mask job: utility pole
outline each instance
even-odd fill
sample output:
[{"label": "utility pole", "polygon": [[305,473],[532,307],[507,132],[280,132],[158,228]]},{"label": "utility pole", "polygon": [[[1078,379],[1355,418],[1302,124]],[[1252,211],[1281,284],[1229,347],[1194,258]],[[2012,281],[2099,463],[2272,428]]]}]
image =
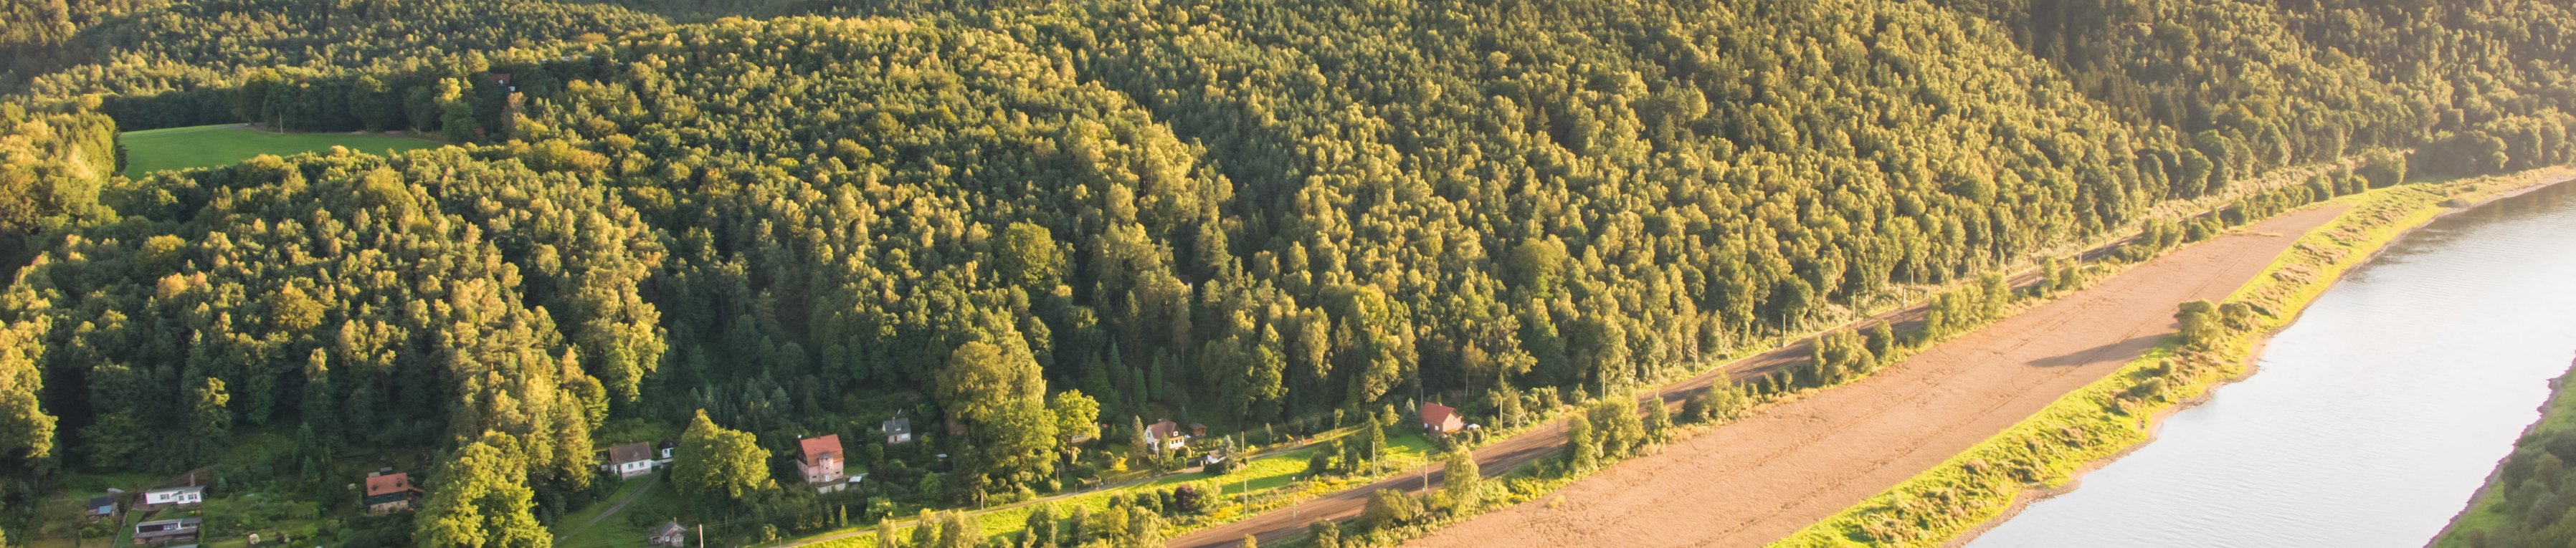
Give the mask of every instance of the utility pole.
[{"label": "utility pole", "polygon": [[697,526],[697,535],[699,548],[704,548],[705,546],[703,531],[703,522]]}]

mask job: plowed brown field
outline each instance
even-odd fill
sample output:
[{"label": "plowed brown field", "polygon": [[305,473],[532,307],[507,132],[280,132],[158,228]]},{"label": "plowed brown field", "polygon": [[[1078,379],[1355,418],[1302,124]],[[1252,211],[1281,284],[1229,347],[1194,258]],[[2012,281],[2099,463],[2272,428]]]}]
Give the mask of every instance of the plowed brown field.
[{"label": "plowed brown field", "polygon": [[1558,546],[1620,547],[1761,546],[1878,493],[1998,433],[2073,390],[2112,372],[2172,334],[2177,302],[2221,298],[2256,275],[2300,235],[2341,213],[2338,207],[2289,213],[2237,232],[2174,251],[2089,288],[1928,349],[1867,379],[1815,393],[1668,447],[1660,454],[1632,459],[1561,489],[1562,505],[1528,504],[1479,516],[1410,544],[1425,547]]}]

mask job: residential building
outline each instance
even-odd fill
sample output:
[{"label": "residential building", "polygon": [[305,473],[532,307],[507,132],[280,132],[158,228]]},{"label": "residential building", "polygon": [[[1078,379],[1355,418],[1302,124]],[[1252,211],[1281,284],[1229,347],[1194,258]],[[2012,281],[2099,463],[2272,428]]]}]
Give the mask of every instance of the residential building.
[{"label": "residential building", "polygon": [[799,440],[800,457],[797,463],[798,471],[808,485],[813,487],[819,492],[837,492],[846,486],[843,449],[837,434]]},{"label": "residential building", "polygon": [[204,497],[204,486],[189,486],[145,491],[141,507],[146,508],[177,507],[190,508],[202,505]]},{"label": "residential building", "polygon": [[182,518],[178,519],[157,520],[138,523],[131,538],[136,543],[156,545],[185,540],[195,540],[198,536],[201,520],[197,518]]},{"label": "residential building", "polygon": [[615,473],[622,479],[629,479],[651,473],[655,464],[651,444],[643,441],[610,447],[601,460],[602,471]]},{"label": "residential building", "polygon": [[894,417],[883,422],[880,429],[886,437],[886,443],[890,445],[906,444],[913,441],[910,419],[901,417]]},{"label": "residential building", "polygon": [[1427,433],[1436,436],[1443,436],[1463,429],[1463,421],[1455,409],[1441,404],[1433,403],[1425,403],[1420,406],[1419,414],[1422,426]]},{"label": "residential building", "polygon": [[1189,436],[1180,430],[1180,425],[1169,420],[1159,420],[1146,427],[1146,436],[1150,442],[1154,443],[1165,450],[1174,450],[1185,446]]},{"label": "residential building", "polygon": [[648,543],[654,547],[678,548],[686,544],[687,530],[674,519],[661,526],[654,528],[648,538]]},{"label": "residential building", "polygon": [[365,481],[365,495],[363,506],[368,515],[382,515],[390,513],[410,511],[423,492],[408,481],[407,473],[373,473]]}]

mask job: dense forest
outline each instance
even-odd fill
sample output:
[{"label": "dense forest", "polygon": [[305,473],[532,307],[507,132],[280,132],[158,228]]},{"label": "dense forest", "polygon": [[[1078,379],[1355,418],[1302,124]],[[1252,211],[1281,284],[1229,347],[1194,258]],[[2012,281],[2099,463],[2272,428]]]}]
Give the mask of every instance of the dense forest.
[{"label": "dense forest", "polygon": [[[1103,422],[1115,435],[1164,417],[1264,437],[1320,431],[1393,405],[1445,401],[1474,416],[1582,402],[1955,284],[1970,285],[2137,229],[2161,204],[2259,190],[2271,170],[2361,158],[2371,184],[2560,164],[2576,159],[2576,12],[2565,0],[1560,1],[748,2],[0,0],[0,258],[17,271],[0,304],[0,508],[29,508],[61,476],[210,466],[245,432],[293,438],[293,463],[255,480],[330,496],[344,455],[428,454],[440,465],[419,533],[346,541],[437,546],[546,546],[546,538],[513,533],[600,492],[590,469],[600,433],[625,422],[666,426],[690,453],[762,455],[684,474],[710,514],[813,529],[814,496],[766,481],[803,435],[868,440],[886,417],[915,416],[930,442],[853,450],[900,501],[998,502],[1061,489],[1104,463],[1058,456]],[[224,122],[299,131],[414,130],[461,146],[389,157],[330,152],[122,179],[115,131]],[[19,533],[35,516],[0,514],[0,530]]]}]

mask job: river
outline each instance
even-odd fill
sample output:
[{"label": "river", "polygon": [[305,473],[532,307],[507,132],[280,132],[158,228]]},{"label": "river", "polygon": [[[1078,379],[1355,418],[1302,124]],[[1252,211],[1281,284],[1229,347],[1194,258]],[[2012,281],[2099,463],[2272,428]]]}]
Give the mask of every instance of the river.
[{"label": "river", "polygon": [[2066,547],[2420,547],[2459,511],[2548,397],[2546,380],[2565,371],[2576,345],[2576,184],[2561,184],[2437,220],[2399,240],[2311,304],[2303,316],[2271,340],[2251,378],[2218,389],[2209,402],[2171,415],[2152,442],[2083,478],[2075,491],[2039,502],[1967,544],[1971,548]]}]

